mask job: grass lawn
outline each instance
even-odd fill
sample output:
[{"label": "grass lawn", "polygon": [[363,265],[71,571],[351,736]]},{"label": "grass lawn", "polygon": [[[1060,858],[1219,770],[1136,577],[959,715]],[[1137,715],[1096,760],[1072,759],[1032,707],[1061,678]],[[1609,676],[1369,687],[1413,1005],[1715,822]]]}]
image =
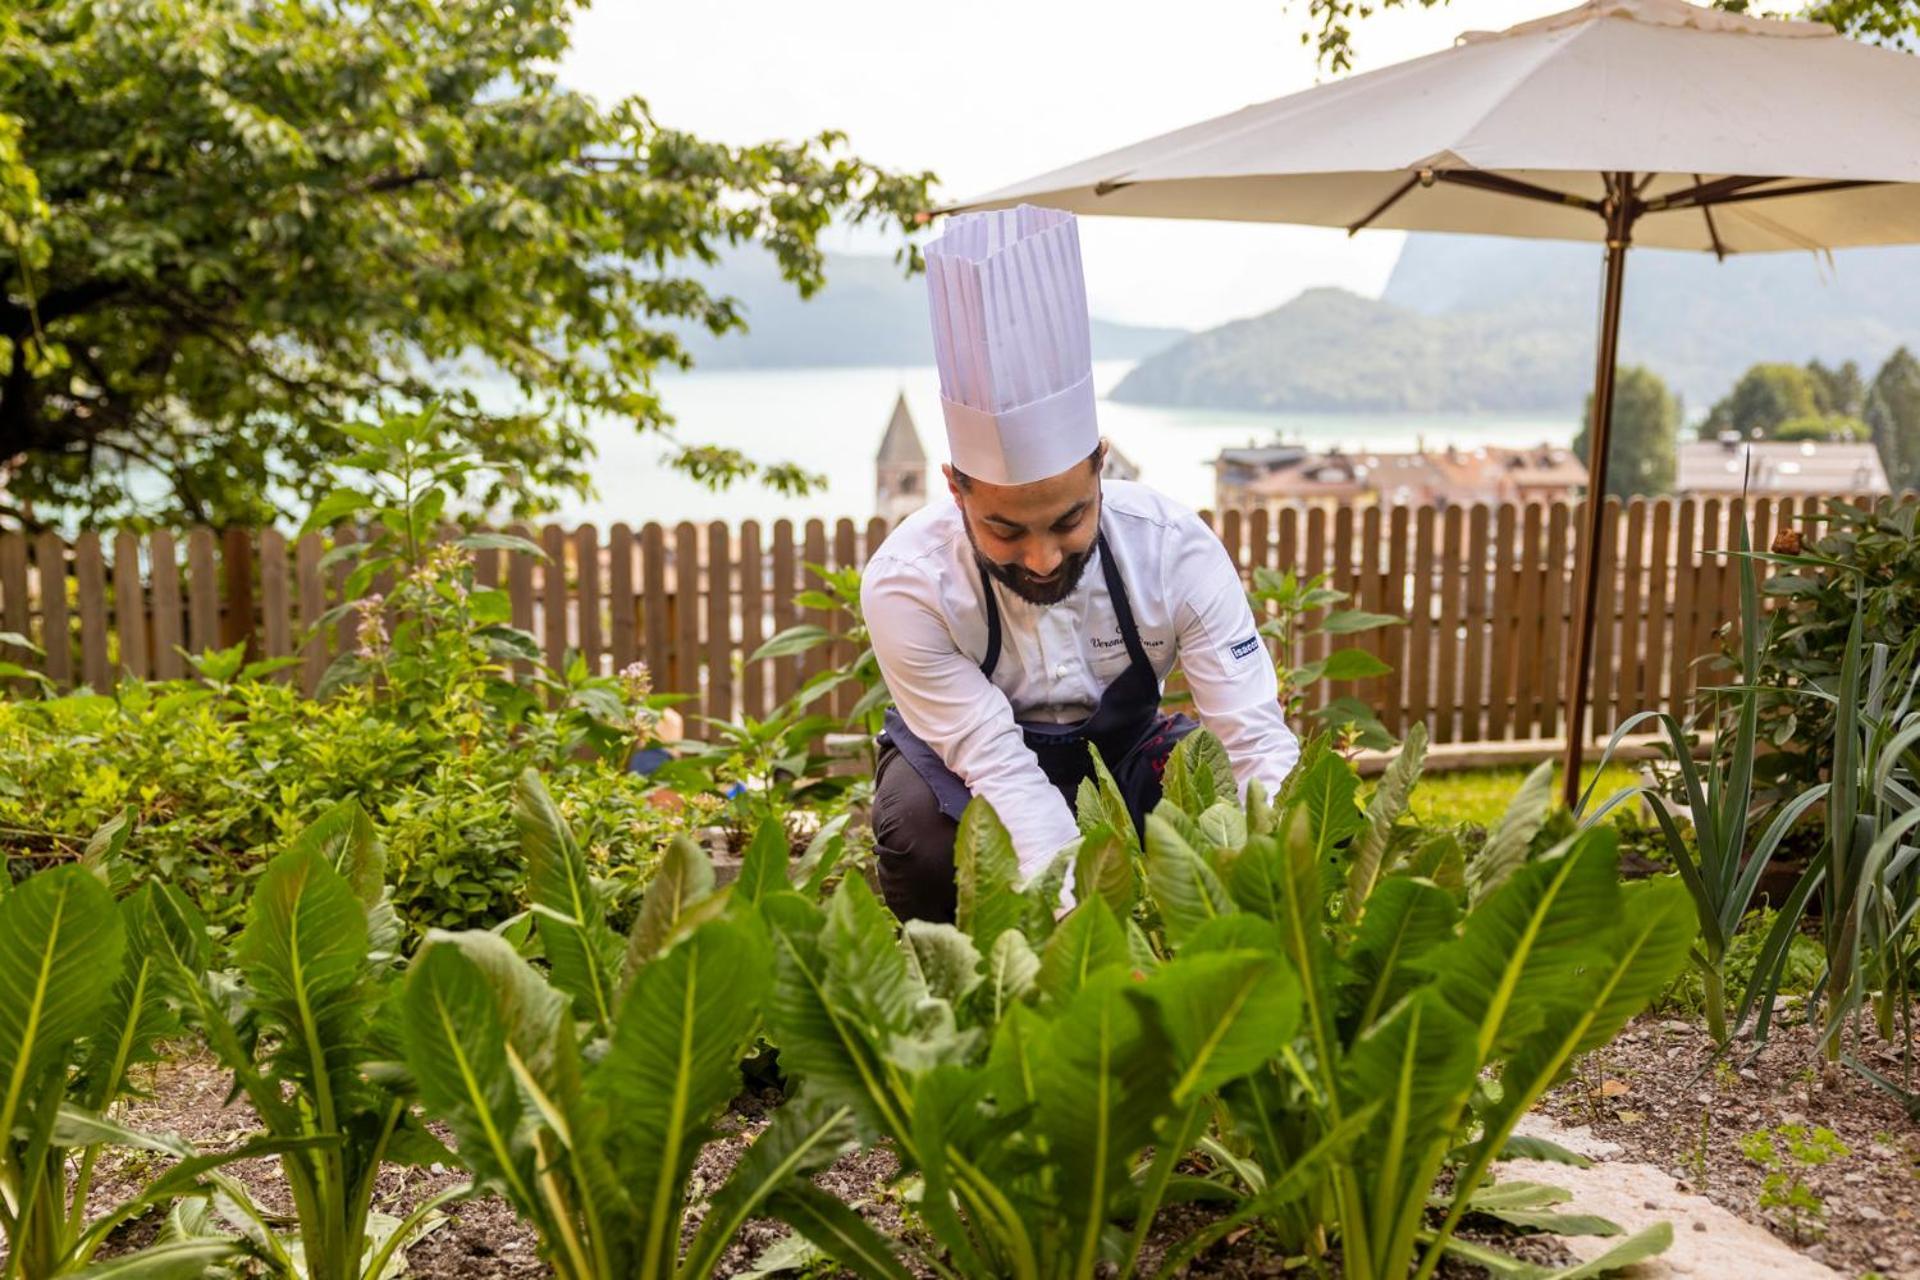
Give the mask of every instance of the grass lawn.
[{"label": "grass lawn", "polygon": [[[1424,823],[1470,822],[1491,827],[1504,812],[1529,770],[1522,767],[1513,767],[1424,774],[1413,791],[1409,814]],[[1608,766],[1595,795],[1596,803],[1639,781],[1637,767],[1615,763]],[[1591,780],[1594,771],[1590,765],[1582,775]]]}]

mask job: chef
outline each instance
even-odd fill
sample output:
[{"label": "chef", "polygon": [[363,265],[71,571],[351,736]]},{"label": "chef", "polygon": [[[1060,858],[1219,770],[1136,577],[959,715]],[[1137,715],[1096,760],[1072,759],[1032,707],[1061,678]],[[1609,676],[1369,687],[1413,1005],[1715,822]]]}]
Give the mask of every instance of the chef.
[{"label": "chef", "polygon": [[1074,215],[1022,204],[1013,209],[955,216],[925,252],[933,334],[951,462],[943,468],[951,499],[923,508],[893,529],[864,570],[861,600],[877,660],[894,700],[880,737],[872,815],[880,885],[900,918],[952,921],[956,902],[954,846],[958,820],[972,796],[987,799],[1012,836],[1022,873],[1030,879],[1079,838],[1072,805],[1080,781],[1091,774],[1090,743],[1113,771],[1138,827],[1158,801],[1165,758],[1196,722],[1160,711],[1163,683],[1178,658],[1200,720],[1226,747],[1241,791],[1256,778],[1274,793],[1299,756],[1278,700],[1276,677],[1234,566],[1217,537],[1192,511],[1141,484],[1101,478],[1104,453],[1092,377],[1090,329]]}]

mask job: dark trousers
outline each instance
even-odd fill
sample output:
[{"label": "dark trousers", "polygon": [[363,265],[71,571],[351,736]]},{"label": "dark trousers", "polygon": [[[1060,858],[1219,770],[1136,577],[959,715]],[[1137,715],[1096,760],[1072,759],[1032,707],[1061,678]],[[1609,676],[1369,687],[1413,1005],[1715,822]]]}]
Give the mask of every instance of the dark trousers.
[{"label": "dark trousers", "polygon": [[[893,745],[881,746],[876,766],[872,815],[877,874],[885,901],[897,918],[952,923],[955,919],[957,895],[954,852],[958,823],[944,814],[932,789]],[[1117,779],[1134,813],[1144,815],[1160,802],[1161,767],[1174,742],[1170,738],[1163,747],[1156,741],[1142,757],[1142,768],[1123,770]],[[1068,792],[1065,799],[1071,807],[1075,797]]]}]

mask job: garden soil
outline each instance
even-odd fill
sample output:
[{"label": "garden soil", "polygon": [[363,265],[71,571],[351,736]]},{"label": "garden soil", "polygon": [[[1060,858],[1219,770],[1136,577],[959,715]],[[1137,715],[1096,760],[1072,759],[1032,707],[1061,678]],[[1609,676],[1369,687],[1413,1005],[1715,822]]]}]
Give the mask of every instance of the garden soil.
[{"label": "garden soil", "polygon": [[[1549,1182],[1577,1192],[1567,1209],[1606,1215],[1631,1232],[1664,1218],[1675,1225],[1676,1245],[1667,1258],[1636,1268],[1635,1276],[1719,1280],[1773,1280],[1877,1274],[1890,1280],[1920,1280],[1920,1129],[1893,1100],[1848,1073],[1829,1078],[1809,1069],[1813,1041],[1804,1027],[1776,1028],[1766,1051],[1749,1063],[1750,1043],[1717,1068],[1709,1040],[1690,1023],[1644,1016],[1551,1095],[1529,1123],[1533,1131],[1596,1159],[1591,1169],[1513,1161],[1498,1167],[1501,1177]],[[481,1197],[450,1206],[445,1221],[408,1252],[409,1274],[427,1280],[530,1280],[550,1274],[537,1258],[535,1237],[497,1197]],[[126,1119],[135,1127],[175,1133],[208,1147],[236,1144],[253,1128],[245,1103],[227,1103],[227,1074],[183,1045],[181,1056],[150,1068],[149,1096],[133,1101]],[[1790,1223],[1757,1207],[1765,1173],[1740,1153],[1743,1135],[1788,1124],[1823,1126],[1836,1132],[1851,1154],[1806,1173],[1806,1183],[1824,1204],[1822,1219]],[[875,1150],[848,1156],[815,1178],[890,1236],[907,1228],[890,1182],[898,1168],[890,1152]],[[717,1190],[776,1100],[770,1093],[748,1093],[719,1121],[723,1136],[703,1152],[695,1168],[694,1202]],[[1235,1235],[1199,1259],[1189,1274],[1224,1279],[1303,1274],[1256,1229]],[[1611,1242],[1603,1238],[1518,1237],[1495,1224],[1469,1220],[1463,1235],[1547,1266],[1593,1257]],[[434,1167],[389,1170],[380,1181],[376,1208],[395,1215],[462,1180],[457,1169]],[[135,1153],[104,1169],[93,1208],[101,1211],[155,1175],[153,1158]],[[741,1274],[786,1232],[779,1223],[753,1222],[729,1249],[720,1274]],[[1208,1221],[1212,1211],[1200,1205],[1168,1209],[1147,1248],[1150,1263]],[[291,1208],[275,1161],[256,1159],[231,1168],[265,1206],[283,1213]],[[130,1225],[114,1243],[121,1250],[150,1240],[157,1226],[150,1221]],[[1478,1276],[1479,1269],[1448,1263],[1441,1276]],[[1900,1064],[1881,1053],[1873,1061],[1897,1077]]]}]

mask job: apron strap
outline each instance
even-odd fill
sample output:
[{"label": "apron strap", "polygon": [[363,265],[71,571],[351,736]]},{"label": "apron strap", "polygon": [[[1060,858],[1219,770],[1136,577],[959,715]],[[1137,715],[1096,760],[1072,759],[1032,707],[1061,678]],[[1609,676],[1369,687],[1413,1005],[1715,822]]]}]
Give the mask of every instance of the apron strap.
[{"label": "apron strap", "polygon": [[1153,668],[1140,641],[1129,599],[1117,563],[1111,554],[1102,531],[1098,536],[1098,546],[1101,558],[1103,574],[1126,648],[1133,664],[1145,668],[1149,675],[1153,675]]},{"label": "apron strap", "polygon": [[1001,619],[991,579],[983,563],[978,566],[988,625],[988,636],[987,651],[980,665],[981,672],[990,679],[996,667],[1001,648]]}]

